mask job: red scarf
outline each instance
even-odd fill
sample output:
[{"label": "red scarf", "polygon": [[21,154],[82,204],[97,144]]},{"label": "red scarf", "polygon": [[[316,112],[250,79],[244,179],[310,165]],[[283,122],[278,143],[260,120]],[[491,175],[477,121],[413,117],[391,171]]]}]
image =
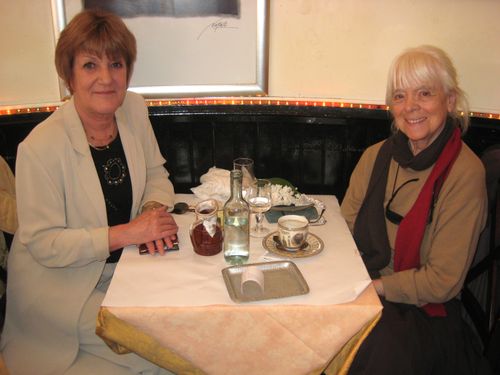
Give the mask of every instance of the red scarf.
[{"label": "red scarf", "polygon": [[[396,235],[394,261],[394,271],[397,272],[409,269],[420,267],[420,249],[433,199],[437,197],[442,186],[461,149],[461,134],[460,129],[456,128],[444,148],[419,194],[417,199],[412,207],[401,222]],[[443,303],[430,303],[421,307],[426,311],[429,316],[447,316]]]}]

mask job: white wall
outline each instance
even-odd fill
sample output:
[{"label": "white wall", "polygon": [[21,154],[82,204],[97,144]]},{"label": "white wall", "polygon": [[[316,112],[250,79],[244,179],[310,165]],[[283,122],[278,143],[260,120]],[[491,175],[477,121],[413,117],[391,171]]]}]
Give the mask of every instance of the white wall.
[{"label": "white wall", "polygon": [[500,0],[271,0],[270,94],[280,96],[319,97],[335,98],[365,103],[384,103],[387,70],[394,56],[405,48],[426,44],[433,44],[446,50],[453,60],[460,76],[462,88],[467,92],[473,110],[500,113]]},{"label": "white wall", "polygon": [[[383,103],[387,70],[392,58],[404,48],[424,44],[433,44],[444,48],[453,59],[459,73],[463,89],[468,93],[472,111],[500,113],[500,9],[500,0],[270,0],[270,32],[269,95],[277,97],[324,98],[366,103]],[[57,76],[53,64],[54,43],[50,0],[0,0],[0,45],[2,49],[0,61],[0,106],[41,104],[57,102],[60,98]]]},{"label": "white wall", "polygon": [[0,106],[20,104],[24,105],[56,102],[60,100],[57,75],[54,65],[54,35],[52,25],[51,5],[49,0],[0,0]]}]

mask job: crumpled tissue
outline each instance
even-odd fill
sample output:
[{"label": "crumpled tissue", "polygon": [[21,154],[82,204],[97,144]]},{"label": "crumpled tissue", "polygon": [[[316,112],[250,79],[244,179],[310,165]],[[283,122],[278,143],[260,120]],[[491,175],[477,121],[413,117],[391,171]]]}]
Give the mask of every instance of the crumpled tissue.
[{"label": "crumpled tissue", "polygon": [[230,198],[230,172],[231,171],[215,167],[211,167],[205,174],[200,177],[201,185],[190,189],[196,197],[202,200],[209,199],[215,199],[220,202],[224,203]]}]

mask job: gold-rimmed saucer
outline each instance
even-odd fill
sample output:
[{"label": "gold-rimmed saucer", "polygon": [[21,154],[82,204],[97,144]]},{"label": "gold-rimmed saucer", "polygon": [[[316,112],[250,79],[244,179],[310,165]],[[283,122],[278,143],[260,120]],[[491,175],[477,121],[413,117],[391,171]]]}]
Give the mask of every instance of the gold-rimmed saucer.
[{"label": "gold-rimmed saucer", "polygon": [[305,246],[300,249],[295,251],[291,251],[287,250],[280,245],[275,241],[274,236],[278,236],[278,232],[276,231],[269,234],[263,239],[262,244],[264,248],[270,252],[283,257],[290,258],[294,258],[309,257],[315,255],[319,253],[323,250],[324,246],[323,241],[319,237],[314,234],[309,232]]}]

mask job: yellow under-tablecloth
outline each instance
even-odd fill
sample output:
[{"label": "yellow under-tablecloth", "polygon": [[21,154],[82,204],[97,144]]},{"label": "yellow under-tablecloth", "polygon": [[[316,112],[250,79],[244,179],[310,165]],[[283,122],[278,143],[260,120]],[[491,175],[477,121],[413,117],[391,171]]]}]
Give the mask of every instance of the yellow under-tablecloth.
[{"label": "yellow under-tablecloth", "polygon": [[168,369],[178,374],[193,374],[200,375],[205,373],[195,367],[183,358],[174,352],[161,346],[155,339],[142,332],[138,329],[113,315],[107,308],[101,308],[98,316],[96,332],[115,353],[122,354],[133,352],[145,358],[161,367]]},{"label": "yellow under-tablecloth", "polygon": [[379,312],[373,320],[369,322],[354,336],[345,344],[341,351],[336,354],[333,359],[325,370],[324,373],[328,375],[346,375],[356,355],[359,348],[365,339],[370,333],[380,319],[382,312]]},{"label": "yellow under-tablecloth", "polygon": [[379,319],[381,308],[373,288],[369,287],[354,301],[346,304],[323,306],[269,306],[262,308],[237,306],[238,311],[226,306],[215,306],[199,308],[101,308],[97,332],[117,352],[132,351],[165,368],[179,374],[250,374],[254,373],[281,374],[286,367],[287,374],[320,374],[323,370],[328,374],[345,374],[359,345]]}]

